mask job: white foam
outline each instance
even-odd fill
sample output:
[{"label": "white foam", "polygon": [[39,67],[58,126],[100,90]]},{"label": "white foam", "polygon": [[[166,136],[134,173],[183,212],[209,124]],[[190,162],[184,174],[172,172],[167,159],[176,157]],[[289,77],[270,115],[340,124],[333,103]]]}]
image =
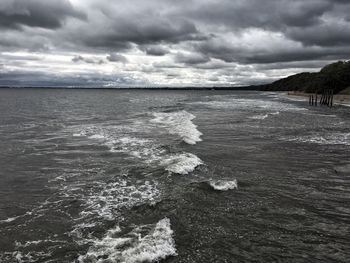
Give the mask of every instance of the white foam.
[{"label": "white foam", "polygon": [[[101,262],[99,258],[103,257],[105,262],[125,262],[129,263],[150,262],[154,262],[165,259],[170,256],[176,256],[177,253],[173,236],[173,231],[171,228],[170,220],[168,218],[164,218],[155,225],[151,226],[141,226],[136,228],[131,232],[125,236],[118,236],[120,232],[119,226],[107,232],[104,238],[100,240],[95,240],[86,255],[80,256],[78,260],[81,262]],[[146,235],[142,236],[142,234],[147,228],[151,228]]]},{"label": "white foam", "polygon": [[317,144],[332,145],[350,145],[350,133],[333,133],[329,134],[318,134],[303,136],[288,138],[283,138],[289,141],[293,141],[311,143]]},{"label": "white foam", "polygon": [[103,139],[106,137],[103,135],[99,134],[95,134],[88,137],[91,139]]},{"label": "white foam", "polygon": [[[111,152],[118,152],[125,153],[135,158],[137,158],[145,164],[153,166],[163,167],[167,171],[179,174],[187,174],[193,171],[198,165],[202,164],[202,162],[195,154],[186,153],[168,154],[165,148],[154,139],[141,138],[130,135],[130,137],[115,131],[114,127],[104,126],[88,126],[82,132],[90,139],[96,139],[109,148]],[[152,122],[158,123],[168,129],[170,133],[175,133],[181,136],[183,140],[190,144],[194,144],[197,141],[201,141],[200,137],[201,133],[197,130],[195,125],[190,121],[196,116],[184,111],[173,113],[156,113],[155,116],[157,116]]]},{"label": "white foam", "polygon": [[267,118],[271,115],[278,115],[281,113],[278,111],[276,112],[274,112],[265,114],[261,114],[250,117],[248,118],[258,120],[263,120]]},{"label": "white foam", "polygon": [[202,141],[200,137],[202,134],[197,128],[197,127],[192,121],[195,117],[194,115],[185,111],[178,111],[180,112],[160,113],[154,113],[154,118],[151,122],[159,124],[167,129],[170,134],[174,134],[179,135],[182,140],[188,144],[193,145],[200,141]]},{"label": "white foam", "polygon": [[200,158],[199,159],[196,155],[189,153],[183,153],[179,154],[171,155],[164,157],[164,159],[160,161],[160,165],[164,167],[167,171],[174,173],[185,175],[190,173],[190,172],[194,171],[195,168],[203,163]]},{"label": "white foam", "polygon": [[11,217],[4,220],[0,220],[0,222],[9,223],[14,221],[20,217],[22,216],[17,216],[15,217]]},{"label": "white foam", "polygon": [[262,115],[258,115],[250,117],[250,119],[262,120],[266,119],[269,115],[270,114],[266,114]]},{"label": "white foam", "polygon": [[236,189],[238,188],[237,180],[235,180],[237,179],[228,181],[222,180],[213,180],[209,181],[209,185],[215,190],[220,191],[226,191]]},{"label": "white foam", "polygon": [[[110,220],[114,218],[118,210],[124,208],[146,203],[152,204],[157,202],[160,193],[157,182],[151,181],[139,182],[131,183],[125,180],[121,179],[113,183],[104,183],[99,185],[85,196],[86,207],[81,214],[81,217],[92,215],[98,216]],[[85,228],[86,222],[82,225],[77,225],[77,229]]]},{"label": "white foam", "polygon": [[253,108],[254,110],[279,112],[292,111],[306,111],[307,109],[288,103],[278,101],[274,101],[263,99],[254,99],[232,98],[223,98],[220,100],[216,100],[200,102],[193,103],[196,104],[203,105],[210,108],[217,109],[229,109],[236,110],[234,109],[243,110],[250,110]]}]

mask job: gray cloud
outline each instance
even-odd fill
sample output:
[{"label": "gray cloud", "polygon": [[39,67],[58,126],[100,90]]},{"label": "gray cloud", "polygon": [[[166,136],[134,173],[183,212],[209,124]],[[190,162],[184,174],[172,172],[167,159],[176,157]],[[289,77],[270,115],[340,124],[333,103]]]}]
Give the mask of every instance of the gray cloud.
[{"label": "gray cloud", "polygon": [[38,0],[2,0],[0,4],[0,27],[18,29],[22,26],[39,27],[53,29],[61,27],[65,19],[69,17],[72,17],[80,19],[85,19],[85,14],[77,10],[76,10],[68,0],[50,0],[45,2]]},{"label": "gray cloud", "polygon": [[[139,79],[167,83],[172,74],[180,74],[175,79],[188,78],[182,82],[190,82],[202,73],[203,81],[218,81],[230,84],[263,82],[275,78],[278,70],[282,74],[296,73],[298,70],[313,69],[336,60],[350,58],[350,15],[350,1],[346,0],[241,0],[237,1],[227,0],[146,0],[120,0],[116,1],[104,0],[0,0],[0,58],[7,67],[11,67],[20,72],[27,72],[27,67],[35,65],[41,68],[55,69],[63,74],[68,71],[70,66],[83,71],[102,82],[104,74],[108,75],[114,67],[116,71],[130,72]],[[80,67],[84,63],[96,65],[95,74],[90,67]],[[22,52],[37,53],[32,58]],[[35,64],[36,57],[43,58],[39,63]],[[13,55],[1,55],[1,52],[9,52]],[[23,73],[22,79],[30,76]],[[3,74],[14,76],[3,70]],[[269,71],[275,71],[273,77]]]},{"label": "gray cloud", "polygon": [[140,49],[145,52],[146,52],[147,55],[158,56],[163,56],[169,53],[169,50],[166,48],[162,46],[158,45],[150,45],[152,46],[147,45],[145,46],[141,46]]},{"label": "gray cloud", "polygon": [[90,64],[101,64],[105,63],[102,59],[94,58],[87,58],[80,55],[79,55],[72,57],[72,62],[73,62],[77,63],[82,62]]},{"label": "gray cloud", "polygon": [[140,85],[145,82],[130,75],[121,75],[115,74],[105,75],[101,76],[100,74],[67,74],[61,75],[44,72],[24,71],[12,71],[10,72],[0,72],[0,86],[21,86],[44,87],[64,87],[68,86],[77,87],[122,87],[134,85]]},{"label": "gray cloud", "polygon": [[286,33],[287,36],[294,40],[296,40],[304,44],[304,45],[311,46],[315,45],[319,46],[328,47],[337,46],[335,47],[344,46],[350,46],[350,36],[349,29],[350,24],[338,21],[336,22],[330,22],[326,24],[324,23],[319,24],[312,27],[308,27],[297,30],[293,28],[288,29]]},{"label": "gray cloud", "polygon": [[114,53],[111,54],[107,56],[107,60],[111,62],[116,62],[127,63],[128,61],[126,57],[120,54]]},{"label": "gray cloud", "polygon": [[205,63],[210,61],[210,57],[204,54],[196,53],[184,54],[186,53],[177,53],[175,57],[175,61],[179,63],[190,64],[200,64]]}]

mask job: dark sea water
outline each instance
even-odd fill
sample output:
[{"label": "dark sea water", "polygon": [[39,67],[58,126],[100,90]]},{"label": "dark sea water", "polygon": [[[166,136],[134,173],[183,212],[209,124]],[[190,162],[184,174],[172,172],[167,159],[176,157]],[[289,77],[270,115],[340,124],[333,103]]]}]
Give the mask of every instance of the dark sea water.
[{"label": "dark sea water", "polygon": [[306,102],[290,100],[277,93],[200,91],[93,90],[1,89],[0,97],[0,262],[128,262],[350,262],[350,108],[338,106],[333,108],[309,107]]}]

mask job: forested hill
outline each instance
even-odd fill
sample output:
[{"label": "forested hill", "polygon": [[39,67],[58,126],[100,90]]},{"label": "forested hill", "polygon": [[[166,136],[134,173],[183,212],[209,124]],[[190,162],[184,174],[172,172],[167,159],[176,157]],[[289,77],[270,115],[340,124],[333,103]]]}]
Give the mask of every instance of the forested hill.
[{"label": "forested hill", "polygon": [[270,84],[264,85],[261,86],[261,90],[270,91],[299,91],[306,92],[310,93],[321,92],[325,89],[329,89],[330,88],[334,89],[334,93],[338,93],[346,88],[350,87],[350,61],[340,61],[335,63],[328,65],[321,69],[321,71],[316,73],[302,73],[290,76],[286,78],[281,79]]}]

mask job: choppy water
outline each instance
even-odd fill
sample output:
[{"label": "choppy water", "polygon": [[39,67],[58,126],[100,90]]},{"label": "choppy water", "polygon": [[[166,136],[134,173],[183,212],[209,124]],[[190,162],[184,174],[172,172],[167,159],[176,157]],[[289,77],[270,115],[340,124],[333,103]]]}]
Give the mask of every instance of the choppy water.
[{"label": "choppy water", "polygon": [[350,108],[340,107],[331,109],[310,107],[304,102],[289,100],[278,94],[249,92],[105,90],[82,90],[2,89],[0,96],[0,262],[151,262],[155,261],[174,262],[350,262]]}]

